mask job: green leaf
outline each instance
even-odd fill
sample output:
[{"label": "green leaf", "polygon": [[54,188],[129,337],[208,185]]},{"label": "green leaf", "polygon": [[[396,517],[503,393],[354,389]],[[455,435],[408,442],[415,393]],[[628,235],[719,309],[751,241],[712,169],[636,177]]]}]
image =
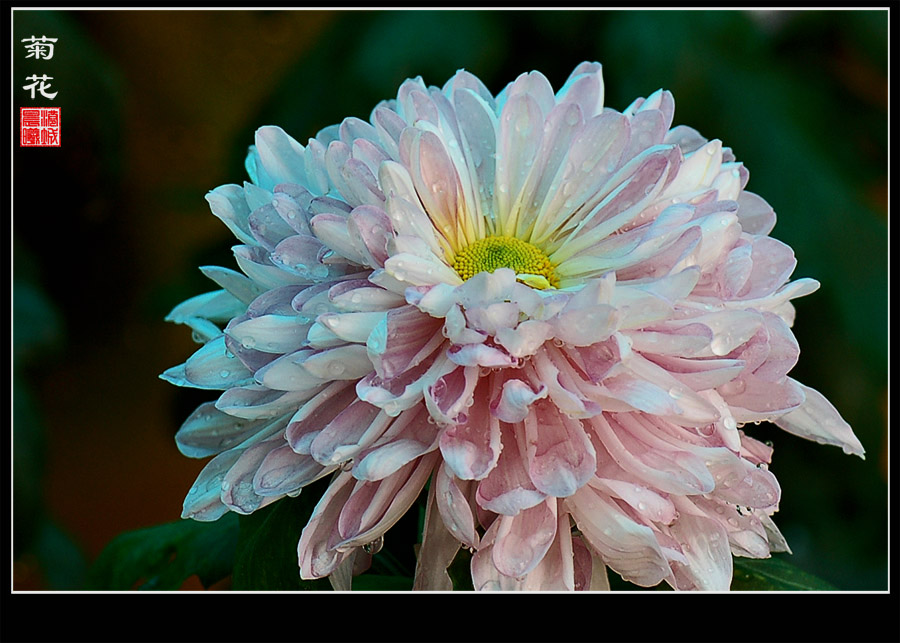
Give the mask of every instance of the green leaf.
[{"label": "green leaf", "polygon": [[69,590],[73,591],[83,589],[85,585],[87,566],[87,562],[81,548],[75,543],[70,534],[49,518],[44,517],[41,521],[38,533],[35,539],[34,551],[38,558],[49,588],[55,590]]},{"label": "green leaf", "polygon": [[773,557],[768,559],[757,559],[735,558],[733,578],[731,591],[833,591],[837,589],[827,582],[806,572],[778,557]]},{"label": "green leaf", "polygon": [[89,588],[101,590],[177,590],[187,578],[195,574],[206,588],[230,574],[238,533],[238,526],[235,514],[227,514],[217,521],[208,523],[184,520],[124,533],[112,540],[96,560],[89,573]]},{"label": "green leaf", "polygon": [[309,581],[300,579],[297,548],[300,535],[324,489],[322,480],[308,487],[296,498],[284,498],[247,516],[240,516],[240,532],[235,557],[233,580],[233,589],[255,591],[329,591],[331,587],[327,579]]}]

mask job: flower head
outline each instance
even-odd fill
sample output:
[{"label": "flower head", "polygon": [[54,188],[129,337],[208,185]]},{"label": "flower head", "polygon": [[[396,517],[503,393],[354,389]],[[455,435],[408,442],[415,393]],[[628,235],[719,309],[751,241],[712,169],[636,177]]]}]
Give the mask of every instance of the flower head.
[{"label": "flower head", "polygon": [[677,589],[729,589],[733,555],[762,558],[788,547],[772,520],[782,492],[768,465],[773,450],[740,430],[746,422],[772,421],[787,431],[862,455],[862,446],[825,397],[787,376],[798,357],[791,300],[817,289],[814,279],[788,280],[796,264],[791,248],[768,236],[776,217],[764,199],[744,190],[749,174],[729,149],[685,126],[672,127],[674,98],[662,89],[619,112],[604,106],[600,64],[581,63],[557,93],[539,72],[524,74],[495,96],[472,74],[461,70],[440,89],[409,79],[365,121],[350,117],[302,145],[276,126],[258,130],[246,164],[253,183],[219,186],[206,200],[241,242],[233,251],[243,274],[219,266],[202,269],[222,289],[185,301],[168,318],[189,325],[203,346],[185,363],[162,375],[176,384],[224,391],[189,417],[175,438],[184,455],[213,457],[186,498],[183,516],[212,521],[229,510],[247,514],[326,476],[333,477],[299,540],[299,566],[304,578],[329,576],[361,547],[379,540],[431,482],[415,587],[448,590],[447,565],[461,545],[473,549],[472,576],[476,589],[587,589],[605,586],[605,566],[643,587],[665,581]]}]

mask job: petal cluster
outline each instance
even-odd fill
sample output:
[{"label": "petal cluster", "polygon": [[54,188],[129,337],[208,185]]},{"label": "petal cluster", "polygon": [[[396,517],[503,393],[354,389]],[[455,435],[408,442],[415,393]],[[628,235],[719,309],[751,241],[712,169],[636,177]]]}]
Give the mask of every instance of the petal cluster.
[{"label": "petal cluster", "polygon": [[[819,287],[811,278],[788,281],[796,263],[791,248],[769,236],[776,217],[764,199],[744,190],[749,174],[729,149],[686,126],[673,127],[674,101],[663,89],[619,112],[604,105],[600,64],[581,63],[558,92],[539,72],[523,74],[495,97],[475,76],[461,70],[440,89],[409,79],[365,121],[350,117],[302,145],[276,126],[260,128],[246,161],[251,183],[221,186],[206,196],[211,208],[241,242],[233,250],[240,272],[218,266],[201,269],[220,288],[177,305],[168,319],[189,325],[202,347],[184,363],[161,375],[175,384],[223,391],[188,417],[175,439],[187,457],[212,457],[185,499],[183,516],[212,521],[228,511],[248,514],[327,475],[331,481],[297,544],[300,572],[306,579],[331,575],[353,562],[357,548],[379,541],[430,484],[416,589],[450,589],[446,568],[460,547],[470,547],[475,589],[584,590],[606,588],[606,567],[644,587],[665,581],[677,589],[728,590],[734,555],[762,558],[788,547],[772,520],[782,492],[769,467],[772,450],[740,429],[747,422],[771,421],[787,431],[863,456],[863,447],[825,397],[787,376],[799,356],[791,300]],[[489,247],[501,257],[532,253],[538,268],[482,257]]]}]

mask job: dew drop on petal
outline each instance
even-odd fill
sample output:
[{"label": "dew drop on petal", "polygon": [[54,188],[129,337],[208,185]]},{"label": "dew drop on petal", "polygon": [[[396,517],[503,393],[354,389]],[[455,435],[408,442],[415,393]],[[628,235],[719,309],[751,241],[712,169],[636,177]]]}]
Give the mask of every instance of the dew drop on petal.
[{"label": "dew drop on petal", "polygon": [[362,546],[365,553],[372,555],[379,553],[383,547],[384,541],[384,537],[380,535],[377,539]]}]

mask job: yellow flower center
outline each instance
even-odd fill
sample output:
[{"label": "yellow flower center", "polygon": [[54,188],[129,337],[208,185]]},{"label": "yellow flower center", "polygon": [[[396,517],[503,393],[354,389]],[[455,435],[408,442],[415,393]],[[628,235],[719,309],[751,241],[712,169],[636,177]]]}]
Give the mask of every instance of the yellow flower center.
[{"label": "yellow flower center", "polygon": [[542,251],[532,244],[510,236],[491,236],[477,241],[457,253],[452,266],[464,281],[481,272],[493,272],[499,268],[509,268],[515,271],[519,281],[538,289],[559,288],[559,280],[549,259]]}]

